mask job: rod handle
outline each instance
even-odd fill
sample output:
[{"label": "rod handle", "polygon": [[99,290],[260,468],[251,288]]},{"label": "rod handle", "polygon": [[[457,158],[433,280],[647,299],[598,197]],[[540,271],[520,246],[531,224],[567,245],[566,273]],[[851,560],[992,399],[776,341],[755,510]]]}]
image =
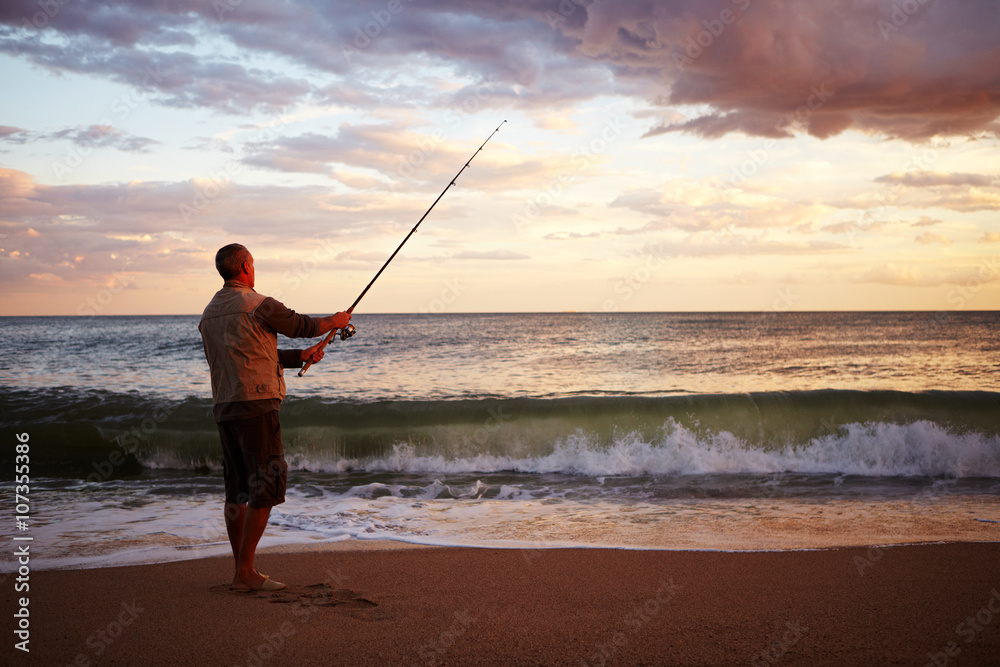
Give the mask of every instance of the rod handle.
[{"label": "rod handle", "polygon": [[[323,342],[319,349],[321,350],[324,349],[335,336],[338,330],[333,328],[329,333]],[[298,373],[298,377],[302,377],[311,366],[313,361],[307,360],[304,364],[302,368]]]}]

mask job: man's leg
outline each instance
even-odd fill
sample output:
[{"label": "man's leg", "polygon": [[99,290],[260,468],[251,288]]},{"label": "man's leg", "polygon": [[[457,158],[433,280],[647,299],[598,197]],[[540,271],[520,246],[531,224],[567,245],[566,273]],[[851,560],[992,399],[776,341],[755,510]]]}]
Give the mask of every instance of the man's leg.
[{"label": "man's leg", "polygon": [[258,508],[246,507],[242,513],[244,519],[239,538],[239,546],[236,556],[236,564],[234,577],[232,583],[232,588],[258,590],[266,578],[255,570],[253,564],[256,549],[266,527],[271,508],[267,507]]},{"label": "man's leg", "polygon": [[[254,569],[255,551],[267,525],[271,506],[283,502],[286,483],[286,471],[277,410],[234,423],[235,439],[238,443],[239,460],[233,460],[233,469],[244,476],[238,479],[240,492],[237,497],[227,489],[227,501],[225,506],[227,531],[235,561],[235,571],[231,588],[259,590],[268,578]],[[270,580],[268,586],[284,588],[283,584]],[[248,499],[247,503],[233,502]],[[241,492],[246,488],[246,496]]]},{"label": "man's leg", "polygon": [[222,447],[223,459],[223,472],[226,494],[224,506],[224,515],[227,532],[234,558],[238,560],[245,510],[249,497],[249,490],[247,486],[247,473],[242,446],[240,422],[229,421],[217,423]]},{"label": "man's leg", "polygon": [[225,520],[228,536],[234,556],[234,560],[238,562],[240,549],[241,537],[243,530],[246,503],[241,504],[226,502],[224,506]]}]

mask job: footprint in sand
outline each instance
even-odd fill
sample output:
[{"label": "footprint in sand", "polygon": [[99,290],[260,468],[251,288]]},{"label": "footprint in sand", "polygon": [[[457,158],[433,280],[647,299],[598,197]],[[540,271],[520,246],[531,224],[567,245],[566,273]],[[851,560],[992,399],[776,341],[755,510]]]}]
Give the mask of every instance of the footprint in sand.
[{"label": "footprint in sand", "polygon": [[272,603],[281,603],[286,604],[298,602],[303,605],[317,607],[344,607],[350,609],[364,609],[378,607],[377,603],[360,596],[357,592],[346,589],[336,589],[326,583],[319,583],[310,585],[298,585],[290,584],[284,589],[272,592],[256,591],[243,591],[231,590],[227,584],[211,587],[213,592],[219,592],[241,597],[260,598]]}]

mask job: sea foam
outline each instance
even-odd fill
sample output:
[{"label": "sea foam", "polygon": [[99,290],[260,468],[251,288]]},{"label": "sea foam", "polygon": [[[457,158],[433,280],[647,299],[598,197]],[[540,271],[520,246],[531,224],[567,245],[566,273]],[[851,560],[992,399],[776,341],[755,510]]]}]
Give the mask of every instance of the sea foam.
[{"label": "sea foam", "polygon": [[608,445],[582,430],[554,442],[550,453],[538,456],[522,457],[484,453],[462,456],[421,453],[420,448],[405,442],[396,443],[388,456],[363,459],[298,458],[294,464],[298,469],[328,472],[345,471],[435,473],[556,473],[590,476],[638,476],[714,474],[723,473],[836,473],[861,476],[890,477],[897,476],[1000,477],[1000,436],[971,432],[956,432],[934,422],[920,421],[904,424],[876,423],[845,424],[832,433],[800,443],[769,448],[753,445],[728,432],[700,434],[671,420],[664,424],[659,438],[649,439],[635,432],[621,433]]}]

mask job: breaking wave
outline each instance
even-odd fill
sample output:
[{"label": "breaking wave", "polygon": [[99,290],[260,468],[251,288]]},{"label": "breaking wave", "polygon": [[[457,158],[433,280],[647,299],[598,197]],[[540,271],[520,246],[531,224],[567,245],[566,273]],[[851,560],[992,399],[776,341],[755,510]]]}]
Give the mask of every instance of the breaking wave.
[{"label": "breaking wave", "polygon": [[[282,407],[282,427],[287,459],[293,470],[324,472],[360,471],[561,473],[586,476],[798,472],[883,476],[1000,477],[1000,394],[987,392],[873,392],[826,390],[819,391],[677,396],[594,396],[433,401],[328,402],[315,398],[290,400]],[[34,464],[58,464],[61,474],[77,475],[112,468],[115,475],[133,474],[142,469],[213,469],[220,466],[218,439],[208,400],[192,398],[181,401],[155,400],[136,393],[90,392],[65,389],[11,391],[0,396],[4,430],[31,430]]]}]

